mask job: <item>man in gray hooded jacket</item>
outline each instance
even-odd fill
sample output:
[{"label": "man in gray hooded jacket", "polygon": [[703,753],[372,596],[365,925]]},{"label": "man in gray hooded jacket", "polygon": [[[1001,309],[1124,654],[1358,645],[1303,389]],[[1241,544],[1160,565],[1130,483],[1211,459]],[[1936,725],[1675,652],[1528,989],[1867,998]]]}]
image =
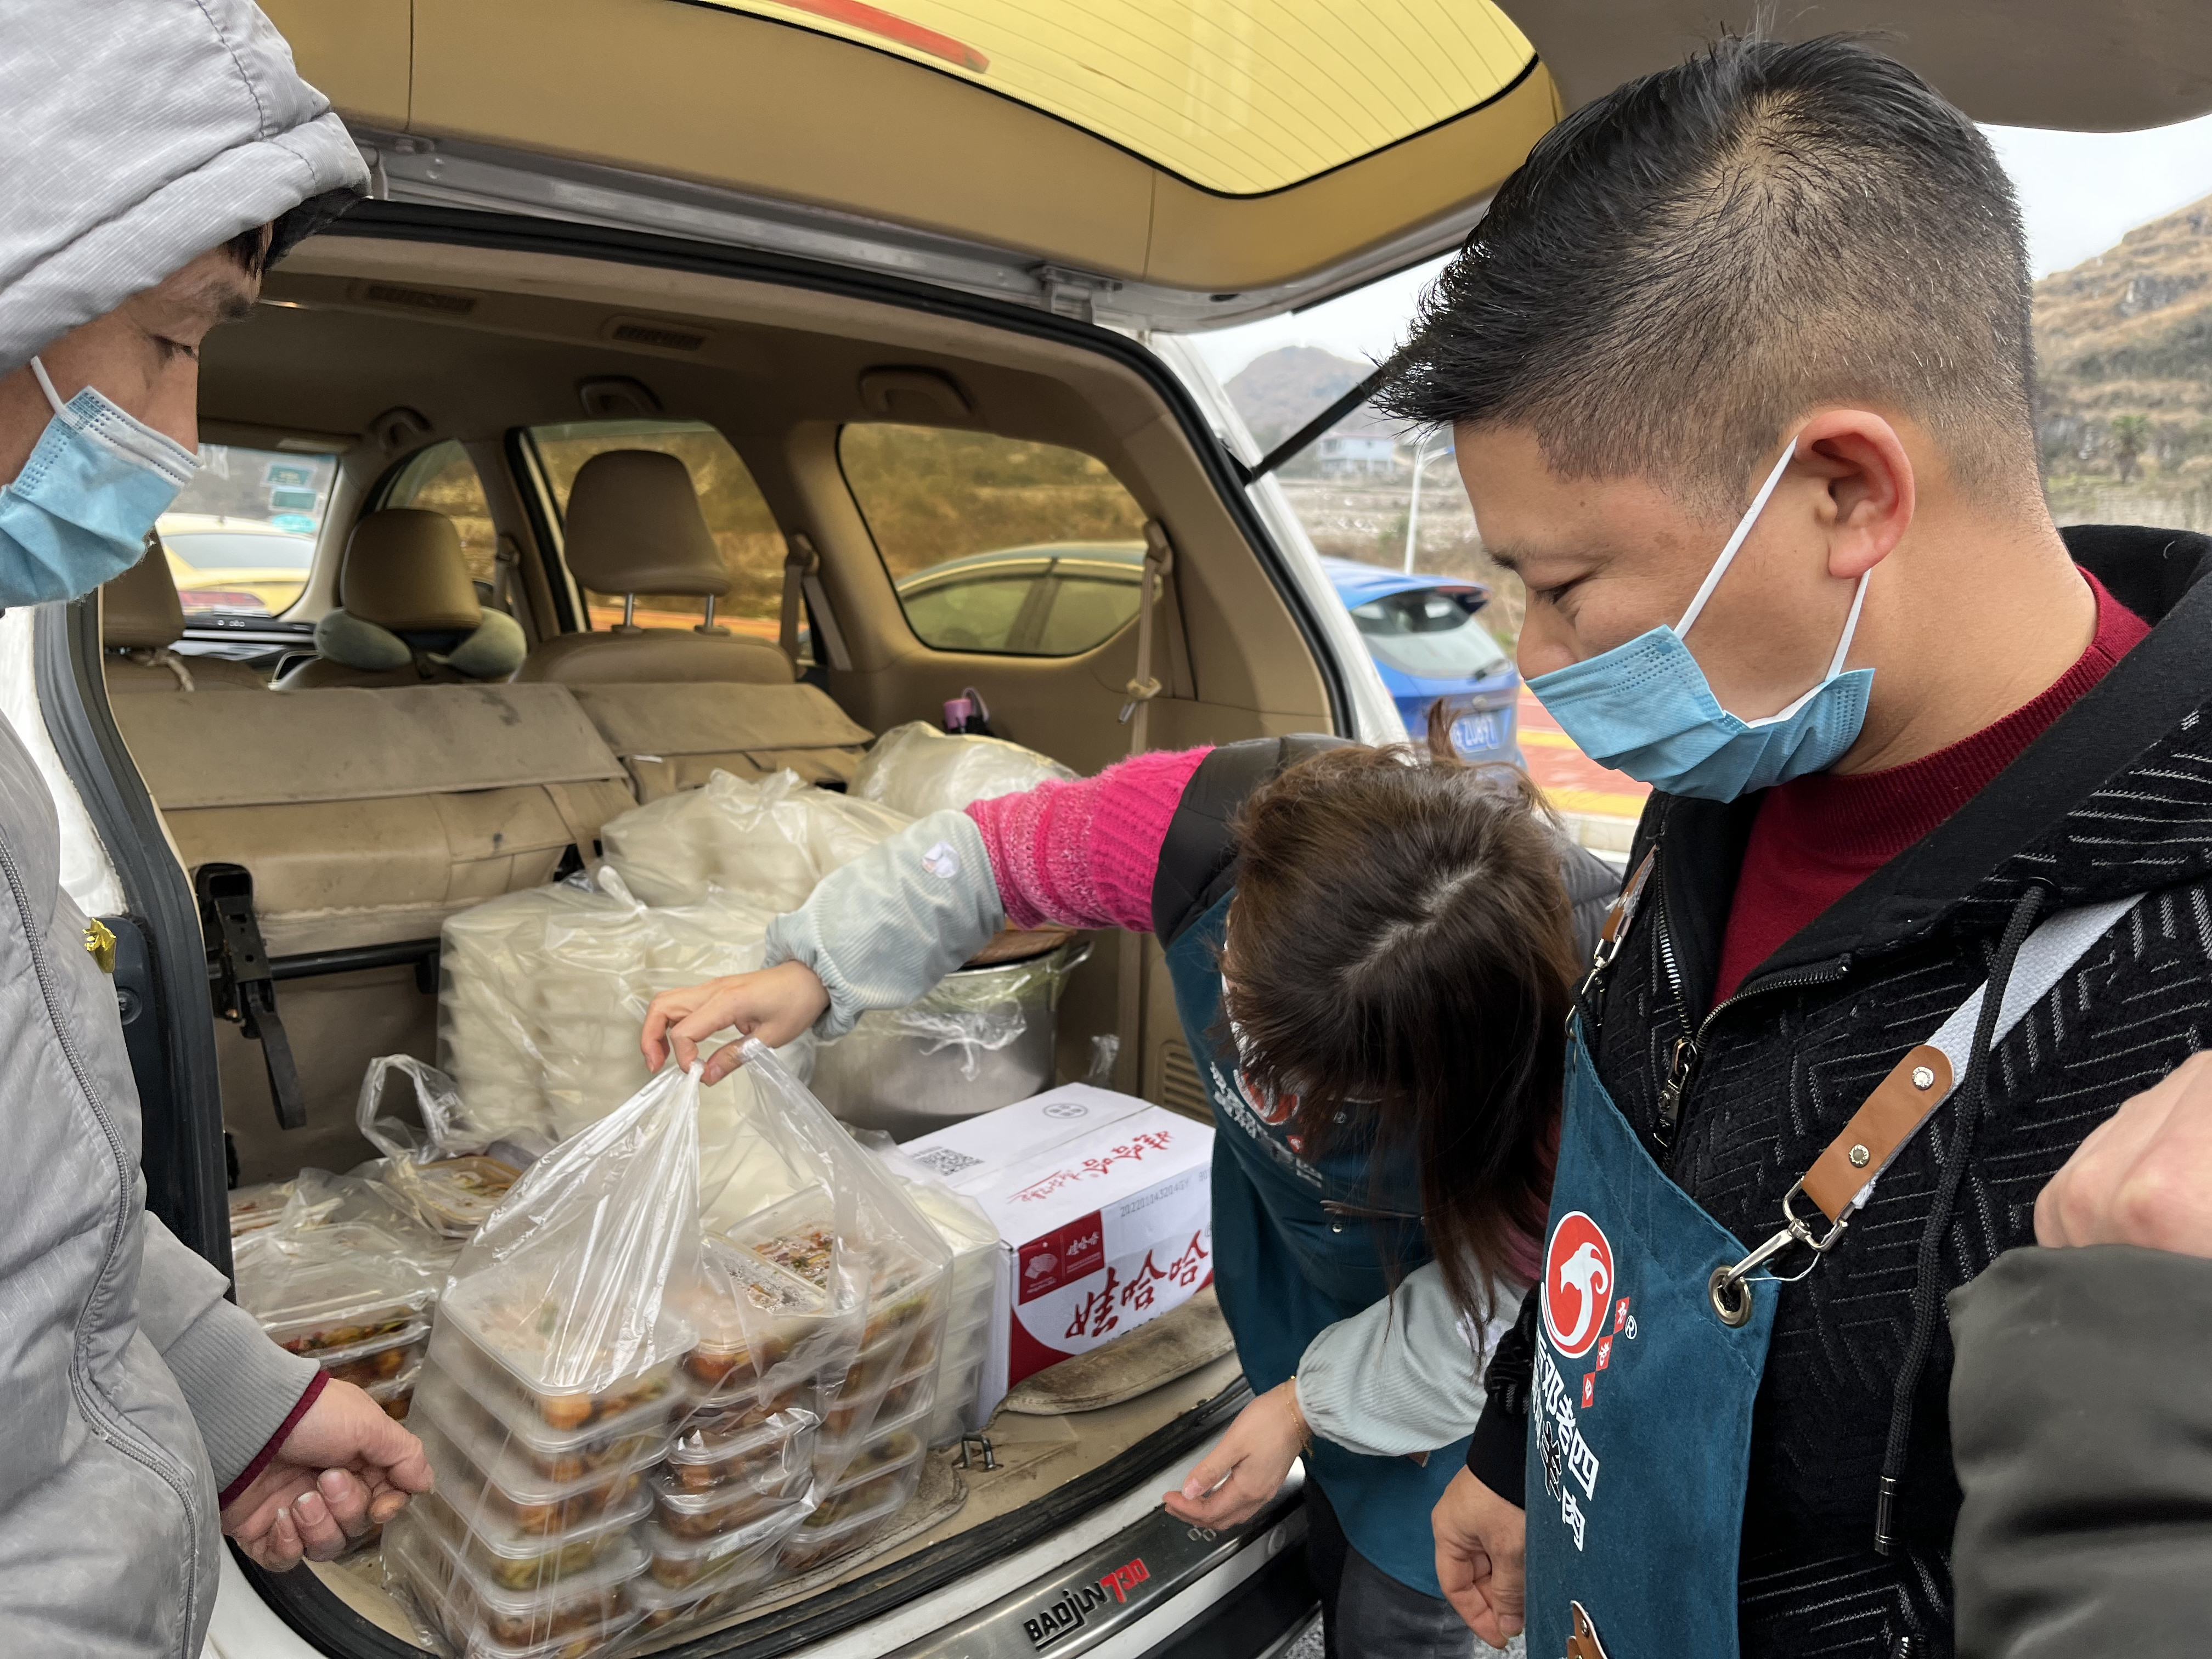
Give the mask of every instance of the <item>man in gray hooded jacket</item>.
[{"label": "man in gray hooded jacket", "polygon": [[[0,1620],[10,1652],[197,1656],[211,1616],[222,1528],[271,1569],[332,1555],[430,1484],[420,1445],[361,1392],[277,1348],[225,1294],[223,1278],[144,1212],[138,1104],[111,986],[86,948],[88,922],[60,886],[57,809],[22,743],[0,724],[0,1104],[8,1155],[0,1169]],[[0,607],[77,597],[128,567],[196,463],[197,348],[210,326],[252,307],[264,265],[362,186],[362,160],[325,100],[297,77],[283,40],[246,0],[0,0]]]}]

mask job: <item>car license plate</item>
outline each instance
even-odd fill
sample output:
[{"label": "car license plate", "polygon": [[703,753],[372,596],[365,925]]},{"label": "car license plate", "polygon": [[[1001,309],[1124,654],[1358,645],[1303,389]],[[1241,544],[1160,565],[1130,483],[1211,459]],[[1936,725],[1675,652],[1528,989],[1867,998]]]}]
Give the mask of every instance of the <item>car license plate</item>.
[{"label": "car license plate", "polygon": [[1494,711],[1478,711],[1462,714],[1454,720],[1449,729],[1449,736],[1455,750],[1464,755],[1495,750],[1499,742],[1498,719]]}]

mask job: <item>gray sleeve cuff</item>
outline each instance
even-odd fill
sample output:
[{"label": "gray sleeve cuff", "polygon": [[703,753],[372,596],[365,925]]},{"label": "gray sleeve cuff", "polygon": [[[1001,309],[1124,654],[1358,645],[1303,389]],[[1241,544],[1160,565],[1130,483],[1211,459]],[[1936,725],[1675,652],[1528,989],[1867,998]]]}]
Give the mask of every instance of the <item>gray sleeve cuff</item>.
[{"label": "gray sleeve cuff", "polygon": [[963,811],[933,812],[823,879],[804,906],[775,920],[768,932],[765,966],[794,959],[812,969],[830,994],[830,1006],[813,1029],[825,1041],[848,1033],[863,1011],[905,1007],[926,994],[943,976],[978,952],[1005,923],[1004,908],[980,830]]},{"label": "gray sleeve cuff", "polygon": [[270,1340],[253,1316],[225,1299],[226,1281],[217,1269],[179,1242],[157,1218],[145,1216],[138,1301],[139,1328],[159,1352],[176,1379],[208,1450],[219,1492],[228,1487],[283,1424],[318,1369],[313,1362],[288,1353]]},{"label": "gray sleeve cuff", "polygon": [[1306,1348],[1296,1374],[1300,1409],[1315,1434],[1354,1452],[1386,1457],[1434,1451],[1463,1439],[1473,1431],[1485,1403],[1482,1357],[1490,1353],[1517,1310],[1518,1297],[1501,1291],[1498,1302],[1505,1315],[1485,1332],[1479,1355],[1436,1263],[1431,1262],[1406,1277],[1391,1297],[1322,1330]]},{"label": "gray sleeve cuff", "polygon": [[252,1315],[226,1301],[217,1301],[164,1350],[163,1357],[185,1398],[207,1450],[218,1492],[228,1488],[279,1429],[317,1372],[314,1362],[286,1352],[270,1340]]}]

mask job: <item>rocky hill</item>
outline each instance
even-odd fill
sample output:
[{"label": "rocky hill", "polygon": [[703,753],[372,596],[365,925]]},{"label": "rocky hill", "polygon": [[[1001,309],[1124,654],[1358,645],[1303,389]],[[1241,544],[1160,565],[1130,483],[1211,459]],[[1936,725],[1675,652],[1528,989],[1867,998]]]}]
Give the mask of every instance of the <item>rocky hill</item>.
[{"label": "rocky hill", "polygon": [[2206,514],[2212,495],[2212,196],[2129,232],[2115,247],[2072,269],[2046,276],[2035,288],[2035,328],[2039,368],[2039,432],[2048,493],[2062,522],[2109,517],[2179,523]]},{"label": "rocky hill", "polygon": [[1256,358],[1225,384],[1231,400],[1264,452],[1371,373],[1371,365],[1313,346],[1281,347]]}]

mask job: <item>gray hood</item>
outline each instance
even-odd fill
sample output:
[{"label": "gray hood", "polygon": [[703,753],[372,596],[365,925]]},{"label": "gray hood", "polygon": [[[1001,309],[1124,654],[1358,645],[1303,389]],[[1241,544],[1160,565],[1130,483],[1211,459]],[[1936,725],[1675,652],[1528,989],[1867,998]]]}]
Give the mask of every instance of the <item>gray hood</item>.
[{"label": "gray hood", "polygon": [[368,179],[359,153],[327,100],[298,76],[286,41],[249,0],[0,0],[0,374],[12,372],[64,332],[109,311],[227,239],[337,191],[360,191]]}]

